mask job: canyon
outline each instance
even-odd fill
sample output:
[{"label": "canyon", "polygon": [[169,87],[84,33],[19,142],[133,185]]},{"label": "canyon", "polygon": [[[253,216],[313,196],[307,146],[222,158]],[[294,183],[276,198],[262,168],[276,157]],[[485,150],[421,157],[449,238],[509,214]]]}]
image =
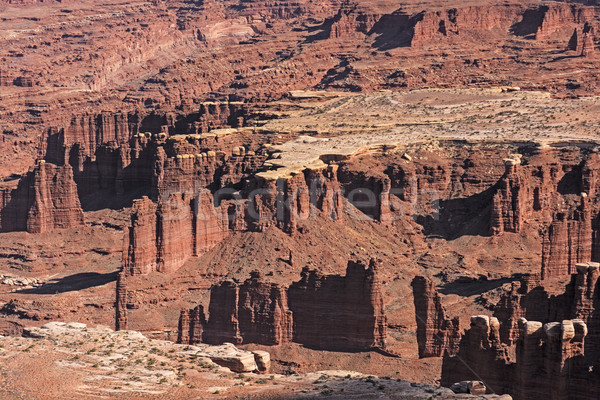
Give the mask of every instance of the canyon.
[{"label": "canyon", "polygon": [[[303,125],[341,113],[348,116],[367,103],[386,110],[398,95],[361,95],[294,93],[287,115],[257,127],[241,127],[227,117],[207,132],[194,128],[193,133],[171,135],[169,121],[161,120],[157,132],[136,133],[120,143],[112,132],[107,142],[79,142],[88,137],[70,129],[45,136],[44,157],[30,173],[7,182],[6,215],[24,215],[21,226],[6,225],[4,255],[11,268],[40,280],[35,287],[14,288],[4,295],[2,330],[6,334],[22,334],[25,324],[41,324],[67,316],[89,324],[107,324],[120,331],[139,330],[150,337],[190,345],[231,343],[242,348],[271,353],[274,373],[306,373],[330,365],[358,367],[366,374],[395,370],[411,379],[450,386],[460,382],[484,382],[484,389],[473,383],[456,386],[472,393],[486,389],[524,399],[511,385],[519,361],[507,356],[520,342],[520,317],[546,324],[570,320],[586,323],[586,347],[595,344],[592,304],[576,314],[530,315],[513,304],[550,304],[550,295],[537,296],[542,281],[558,288],[584,261],[595,260],[599,193],[594,182],[599,167],[597,147],[581,126],[569,133],[557,128],[541,128],[550,136],[533,141],[504,138],[470,138],[456,121],[457,110],[475,126],[487,126],[502,132],[524,115],[509,118],[474,116],[484,108],[532,108],[526,118],[543,118],[540,110],[562,107],[575,110],[581,105],[535,93],[492,90],[479,92],[425,91],[401,95],[406,128],[376,127],[365,135],[364,119],[340,128],[322,123],[329,131],[307,135]],[[486,345],[497,353],[469,352],[469,338],[459,330],[467,312],[478,316],[492,307],[499,314],[504,306],[504,316]],[[488,305],[465,295],[453,294],[452,312],[445,311],[433,280],[449,288],[481,284]],[[430,107],[410,105],[424,101],[437,103],[439,119],[423,126],[417,143],[407,141],[415,135],[409,118],[417,118]],[[534,267],[539,275],[509,297],[498,296],[500,285],[529,274]],[[468,358],[478,374],[462,374],[451,357]],[[56,280],[47,262],[61,263],[65,271]],[[61,250],[49,255],[44,244],[62,241]],[[450,127],[446,137],[433,138],[442,122]],[[256,111],[239,108],[247,125]],[[588,358],[594,351],[582,347],[578,354]],[[440,360],[437,364],[423,364],[430,356]],[[575,307],[561,302],[549,309]],[[446,101],[464,96],[459,106]],[[285,131],[279,127],[285,122],[296,129]],[[413,290],[424,300],[410,301]],[[223,103],[217,110],[231,110],[231,104]],[[427,278],[413,281],[412,277],[426,273]],[[377,107],[368,118],[379,119]],[[18,203],[23,214],[11,212]],[[592,379],[583,373],[575,379]],[[414,106],[412,117],[404,111]],[[414,319],[415,312],[427,325]]]},{"label": "canyon", "polygon": [[273,398],[388,398],[594,399],[599,397],[600,323],[596,288],[600,274],[600,110],[597,67],[600,7],[588,2],[523,1],[491,2],[292,1],[22,1],[0,0],[0,223],[0,356],[3,360],[0,393],[7,398],[95,398]]}]

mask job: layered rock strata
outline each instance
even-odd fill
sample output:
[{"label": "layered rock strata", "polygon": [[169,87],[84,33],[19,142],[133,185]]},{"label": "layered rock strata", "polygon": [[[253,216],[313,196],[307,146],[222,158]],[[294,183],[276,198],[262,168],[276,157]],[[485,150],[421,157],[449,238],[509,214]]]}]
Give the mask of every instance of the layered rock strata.
[{"label": "layered rock strata", "polygon": [[268,345],[275,345],[290,342],[292,338],[292,314],[288,307],[286,290],[278,285],[264,282],[258,272],[254,272],[250,278],[239,286],[232,282],[224,282],[211,288],[211,295],[209,311],[210,317],[207,324],[204,339],[206,343],[217,343],[230,342],[238,344],[245,343],[256,343]]},{"label": "layered rock strata", "polygon": [[519,160],[505,159],[506,170],[504,175],[499,183],[499,187],[493,199],[492,209],[491,224],[492,234],[497,234],[501,232],[520,232],[523,221],[531,212],[530,193],[529,183],[522,172]]},{"label": "layered rock strata", "polygon": [[294,341],[313,347],[340,350],[351,350],[379,348],[384,350],[387,331],[387,321],[384,311],[381,283],[378,276],[379,260],[372,259],[367,266],[360,262],[349,261],[345,277],[334,275],[322,275],[316,271],[303,270],[301,280],[292,284],[288,290],[289,305],[294,317]]},{"label": "layered rock strata", "polygon": [[417,327],[417,338],[419,357],[438,357],[443,356],[445,352],[452,354],[456,353],[460,341],[459,318],[450,319],[447,315],[441,303],[439,295],[433,283],[429,280],[422,276],[418,276],[413,279],[411,284],[413,288],[415,312]]},{"label": "layered rock strata", "polygon": [[575,210],[571,216],[560,213],[555,214],[554,219],[550,225],[544,237],[542,249],[542,279],[558,276],[565,276],[570,275],[576,272],[575,265],[580,262],[595,259],[591,256],[597,253],[596,249],[593,250],[595,233],[592,228],[592,218],[587,194],[583,193],[581,199],[581,204],[579,208]]},{"label": "layered rock strata", "polygon": [[471,317],[471,324],[469,329],[465,331],[460,340],[458,352],[454,355],[445,354],[442,372],[443,385],[446,386],[461,380],[482,380],[493,391],[500,394],[511,393],[512,364],[513,360],[510,356],[508,346],[502,343],[500,339],[500,324],[497,318],[482,315]]},{"label": "layered rock strata", "polygon": [[[495,306],[494,317],[477,316],[471,317],[471,327],[460,336],[460,342],[455,353],[445,351],[442,372],[442,385],[448,385],[465,380],[483,380],[490,390],[499,394],[508,393],[518,400],[545,398],[565,400],[574,399],[593,399],[600,391],[595,366],[600,360],[600,309],[597,299],[597,289],[600,270],[598,263],[577,263],[577,270],[563,294],[552,296],[543,288],[539,275],[524,276],[520,285],[514,284]],[[439,316],[440,312],[425,312],[427,325],[433,326]],[[419,346],[424,348],[431,339],[424,335],[417,335]],[[417,286],[419,294],[415,299],[421,299],[422,289]]]},{"label": "layered rock strata", "polygon": [[115,331],[127,330],[128,324],[127,308],[128,296],[127,288],[126,283],[126,276],[123,270],[118,273],[116,285],[115,316]]},{"label": "layered rock strata", "polygon": [[204,254],[222,240],[229,232],[227,216],[219,213],[224,209],[214,207],[213,198],[209,191],[203,190],[195,197],[179,193],[171,195],[167,201],[156,204],[146,197],[134,202],[131,217],[131,224],[125,236],[123,259],[123,266],[129,275],[144,275],[153,271],[172,272],[182,266],[189,257]]},{"label": "layered rock strata", "polygon": [[131,275],[144,275],[153,271],[170,272],[177,270],[191,257],[202,255],[219,243],[233,231],[263,231],[270,226],[275,226],[290,234],[294,234],[303,220],[319,215],[337,221],[343,219],[343,197],[335,174],[336,166],[328,166],[322,169],[306,169],[305,173],[273,180],[261,178],[253,181],[240,193],[217,191],[218,199],[207,189],[201,189],[194,195],[189,192],[171,194],[166,200],[159,200],[157,204],[147,197],[135,201],[132,209],[130,226],[124,240],[123,267]]},{"label": "layered rock strata", "polygon": [[560,399],[591,399],[597,385],[588,386],[590,393],[585,395],[579,386],[583,380],[589,385],[593,375],[584,363],[584,344],[588,329],[584,322],[577,319],[543,324],[537,321],[527,321],[524,317],[519,320],[519,333],[515,350],[500,341],[498,334],[500,325],[497,319],[484,316],[476,316],[471,318],[471,328],[465,332],[457,355],[453,357],[445,356],[442,371],[442,385],[448,385],[459,377],[463,379],[479,379],[485,382],[489,389],[498,394],[509,393],[517,400],[541,398]]},{"label": "layered rock strata", "polygon": [[355,351],[360,350],[385,349],[387,322],[384,312],[381,285],[377,276],[377,262],[372,260],[368,266],[359,262],[349,261],[346,276],[324,275],[305,269],[299,282],[295,282],[288,288],[264,282],[258,272],[253,273],[250,279],[239,285],[231,281],[226,281],[211,288],[208,322],[192,325],[190,315],[201,315],[198,309],[181,311],[178,340],[183,343],[190,343],[201,336],[204,343],[219,343],[228,342],[236,344],[253,343],[276,345],[293,341],[308,346],[322,349]]},{"label": "layered rock strata", "polygon": [[76,186],[73,177],[71,166],[59,166],[41,161],[36,166],[20,179],[16,188],[0,188],[0,231],[26,231],[32,233],[39,233],[61,228],[69,228],[84,224],[84,217],[79,200]]}]

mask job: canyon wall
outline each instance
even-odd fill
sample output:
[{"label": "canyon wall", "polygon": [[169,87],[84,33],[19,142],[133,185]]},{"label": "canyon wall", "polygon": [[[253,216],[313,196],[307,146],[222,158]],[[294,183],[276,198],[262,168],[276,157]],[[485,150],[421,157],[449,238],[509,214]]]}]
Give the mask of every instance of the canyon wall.
[{"label": "canyon wall", "polygon": [[[460,161],[452,162],[446,157],[426,153],[415,160],[383,160],[373,157],[375,164],[367,168],[352,158],[342,161],[329,160],[326,166],[306,168],[301,172],[285,174],[270,166],[276,158],[262,138],[252,141],[244,131],[221,135],[217,145],[227,150],[191,154],[208,145],[208,137],[191,135],[164,138],[135,137],[135,149],[141,154],[147,149],[154,166],[145,168],[151,175],[150,196],[157,209],[146,201],[149,228],[139,227],[144,207],[134,206],[130,231],[127,236],[124,266],[135,265],[141,274],[156,270],[176,270],[190,257],[202,255],[235,231],[264,231],[273,225],[292,236],[302,230],[307,218],[323,217],[335,221],[358,217],[385,225],[414,224],[415,237],[408,237],[417,247],[419,231],[451,239],[464,235],[500,235],[504,233],[519,233],[534,226],[543,226],[542,277],[568,275],[579,261],[597,259],[600,247],[596,243],[599,236],[595,221],[600,211],[600,203],[594,181],[598,169],[597,154],[574,147],[525,146],[508,158],[509,153],[495,150],[480,154],[467,149],[461,150]],[[489,177],[481,179],[482,170],[493,171]],[[154,254],[148,260],[137,250]]]},{"label": "canyon wall", "polygon": [[294,234],[298,228],[298,221],[317,215],[336,220],[343,219],[343,201],[335,173],[337,166],[333,165],[324,168],[306,169],[304,173],[285,178],[270,179],[258,178],[250,181],[246,187],[232,199],[228,199],[235,191],[215,191],[221,197],[217,200],[208,189],[201,189],[197,192],[173,193],[166,199],[155,203],[147,197],[135,201],[132,209],[130,225],[124,239],[123,266],[130,275],[148,274],[153,271],[169,272],[178,269],[191,257],[201,256],[219,243],[233,231],[263,231],[270,226],[275,226],[290,234]]},{"label": "canyon wall", "polygon": [[58,166],[42,161],[19,180],[16,187],[0,188],[0,231],[26,231],[32,233],[41,233],[56,229],[70,228],[84,224],[84,216],[80,204],[75,183],[73,179],[73,172],[70,166]]},{"label": "canyon wall", "polygon": [[592,227],[592,218],[587,194],[584,193],[581,198],[581,203],[580,207],[573,211],[572,215],[567,216],[563,213],[557,213],[549,227],[544,237],[542,252],[542,267],[541,274],[543,280],[555,276],[565,276],[570,275],[576,272],[575,264],[589,260],[593,260],[592,254],[596,255],[596,250],[592,251],[595,234]]},{"label": "canyon wall", "polygon": [[211,290],[209,313],[210,317],[205,328],[204,339],[205,343],[220,344],[227,341],[237,344],[246,343],[255,343],[269,345],[276,345],[292,341],[292,312],[288,309],[286,289],[274,284],[264,282],[259,272],[255,270],[250,278],[240,285],[227,281],[215,286]]},{"label": "canyon wall", "polygon": [[[508,393],[518,400],[545,398],[567,400],[596,398],[600,391],[596,366],[600,360],[600,309],[597,295],[600,273],[599,263],[577,263],[576,270],[562,295],[550,295],[544,288],[539,275],[524,276],[519,285],[515,283],[509,291],[504,294],[494,309],[494,317],[482,316],[472,316],[470,329],[459,335],[460,341],[454,352],[445,350],[442,371],[442,384],[448,386],[456,382],[466,380],[481,380],[496,394]],[[435,327],[441,320],[449,321],[442,306],[422,307],[417,323],[425,327]],[[415,302],[423,302],[425,298],[436,299],[432,285],[422,277],[417,277],[413,283]],[[432,334],[430,329],[417,334],[419,348],[428,349],[431,356],[440,356],[439,346],[433,346]],[[443,332],[438,338],[444,338]]]},{"label": "canyon wall", "polygon": [[521,318],[519,322],[519,331],[517,343],[512,350],[498,338],[500,325],[496,317],[474,316],[471,320],[471,328],[465,332],[456,356],[444,358],[442,370],[442,385],[447,386],[456,381],[473,379],[482,380],[493,393],[502,394],[508,393],[516,400],[524,400],[546,398],[558,400],[591,399],[597,394],[598,386],[593,380],[597,373],[591,371],[584,361],[584,344],[588,329],[584,322],[577,319],[546,323]]},{"label": "canyon wall", "polygon": [[229,280],[211,287],[208,322],[198,323],[191,327],[190,320],[196,309],[181,311],[178,340],[183,343],[189,343],[201,337],[204,343],[220,344],[227,341],[235,344],[252,343],[275,345],[293,341],[311,347],[330,350],[363,351],[374,349],[385,349],[387,323],[383,308],[381,284],[377,275],[377,261],[372,259],[368,266],[360,262],[349,261],[346,276],[332,275],[322,275],[315,271],[303,270],[301,280],[286,288],[279,285],[265,282],[259,272],[254,272],[250,278],[240,285]]},{"label": "canyon wall", "polygon": [[191,310],[182,310],[179,319],[177,343],[186,343],[194,345],[202,342],[204,331],[206,323],[203,305],[199,305]]},{"label": "canyon wall", "polygon": [[505,161],[506,169],[505,174],[499,183],[499,187],[493,199],[492,209],[491,224],[492,234],[497,234],[504,231],[511,232],[520,232],[523,221],[531,214],[530,189],[530,183],[522,173],[519,160],[513,160],[509,159]]},{"label": "canyon wall", "polygon": [[378,275],[379,261],[372,259],[368,266],[359,262],[349,261],[345,277],[331,275],[325,276],[316,271],[303,270],[301,280],[292,284],[289,289],[289,305],[294,317],[294,341],[310,347],[344,350],[380,348],[384,350],[387,325],[387,321],[384,312],[381,284]]},{"label": "canyon wall", "polygon": [[453,355],[445,354],[442,369],[442,385],[448,386],[455,382],[459,382],[463,380],[481,380],[495,393],[502,394],[511,393],[513,359],[511,359],[508,347],[500,341],[500,322],[495,318],[482,315],[471,317],[470,328],[462,335],[457,353]]},{"label": "canyon wall", "polygon": [[174,193],[165,201],[160,201],[157,205],[147,197],[135,201],[132,209],[130,226],[124,237],[123,267],[129,275],[144,275],[153,271],[166,272],[173,272],[183,265],[190,257],[202,255],[213,247],[229,234],[228,220],[227,215],[222,213],[226,208],[215,208],[212,194],[207,190],[202,190],[195,198],[190,195],[179,193]]}]

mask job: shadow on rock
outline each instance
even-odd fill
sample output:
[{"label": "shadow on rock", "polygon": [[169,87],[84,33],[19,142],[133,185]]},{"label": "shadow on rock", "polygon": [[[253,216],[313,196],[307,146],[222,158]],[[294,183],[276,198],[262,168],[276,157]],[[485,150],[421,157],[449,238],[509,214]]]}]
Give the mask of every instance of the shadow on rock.
[{"label": "shadow on rock", "polygon": [[105,274],[93,272],[74,274],[60,278],[36,288],[25,289],[18,291],[18,293],[27,294],[55,294],[76,291],[104,285],[117,280],[117,271]]}]

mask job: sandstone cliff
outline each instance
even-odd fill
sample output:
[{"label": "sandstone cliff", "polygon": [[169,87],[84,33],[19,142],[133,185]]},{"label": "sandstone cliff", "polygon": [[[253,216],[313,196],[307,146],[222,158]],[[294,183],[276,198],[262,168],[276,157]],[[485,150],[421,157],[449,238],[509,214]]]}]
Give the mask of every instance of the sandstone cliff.
[{"label": "sandstone cliff", "polygon": [[[535,275],[523,277],[520,287],[514,284],[495,307],[495,317],[475,316],[471,318],[471,326],[461,337],[455,353],[445,351],[442,373],[442,384],[447,385],[463,380],[481,380],[496,393],[508,393],[518,400],[539,398],[564,399],[593,399],[599,392],[595,367],[600,357],[600,321],[596,296],[597,286],[600,270],[597,263],[579,263],[565,292],[560,295],[549,295],[541,284],[540,276]],[[446,313],[432,310],[422,310],[421,314],[425,316],[425,326],[434,326]],[[426,280],[417,277],[414,284],[416,302],[417,294],[427,290]],[[427,349],[432,336],[417,334],[419,346]],[[432,352],[433,357],[440,352]],[[533,317],[539,322],[532,322]]]},{"label": "sandstone cliff", "polygon": [[531,213],[530,192],[530,184],[521,171],[520,161],[516,160],[508,159],[505,161],[506,169],[505,174],[499,183],[499,188],[494,196],[493,200],[491,222],[491,229],[493,234],[504,232],[520,232],[524,219]]},{"label": "sandstone cliff", "polygon": [[84,216],[80,204],[71,166],[58,166],[42,161],[19,180],[17,188],[0,189],[0,231],[26,231],[32,233],[39,233],[59,228],[70,228],[84,223]]},{"label": "sandstone cliff", "polygon": [[442,356],[447,352],[454,355],[458,349],[460,337],[459,322],[458,318],[450,319],[440,301],[440,297],[433,283],[424,277],[417,275],[412,282],[414,303],[415,307],[415,314],[417,325],[417,338],[419,354],[419,358],[428,357],[438,357]]},{"label": "sandstone cliff", "polygon": [[569,219],[565,214],[561,213],[556,214],[544,237],[542,252],[542,279],[546,279],[554,276],[563,276],[570,275],[576,272],[575,265],[580,262],[591,260],[596,251],[592,251],[594,234],[592,227],[592,219],[590,210],[589,201],[585,192],[581,199],[581,204],[579,208],[574,211],[572,216]]},{"label": "sandstone cliff", "polygon": [[275,345],[290,342],[292,338],[292,314],[288,307],[286,290],[278,285],[264,282],[259,273],[255,272],[252,277],[239,286],[231,282],[225,282],[220,285],[211,288],[211,298],[209,312],[210,316],[205,329],[204,339],[206,343],[221,343],[225,341],[230,341],[236,343],[256,343],[268,345]]},{"label": "sandstone cliff", "polygon": [[345,277],[337,276],[324,276],[315,271],[304,269],[301,280],[292,284],[289,289],[289,306],[294,318],[294,341],[311,347],[340,350],[352,350],[377,348],[385,349],[387,323],[383,307],[383,298],[381,292],[381,283],[377,274],[378,261],[372,259],[368,266],[359,262],[349,261]]},{"label": "sandstone cliff", "polygon": [[127,286],[125,281],[126,279],[126,275],[124,270],[121,270],[118,274],[117,278],[116,289],[115,312],[115,331],[127,330],[128,319],[127,316],[127,303],[128,299]]},{"label": "sandstone cliff", "polygon": [[[376,348],[385,349],[387,323],[383,308],[383,302],[376,261],[372,260],[368,266],[358,262],[349,261],[346,276],[324,275],[304,269],[301,281],[293,283],[289,288],[265,282],[258,272],[254,272],[250,278],[240,285],[229,280],[211,287],[208,322],[204,322],[201,308],[181,311],[178,340],[183,343],[189,343],[202,337],[203,342],[219,344],[224,342],[275,345],[293,341],[311,347],[332,350],[363,351]],[[200,321],[192,325],[191,321]]]}]

